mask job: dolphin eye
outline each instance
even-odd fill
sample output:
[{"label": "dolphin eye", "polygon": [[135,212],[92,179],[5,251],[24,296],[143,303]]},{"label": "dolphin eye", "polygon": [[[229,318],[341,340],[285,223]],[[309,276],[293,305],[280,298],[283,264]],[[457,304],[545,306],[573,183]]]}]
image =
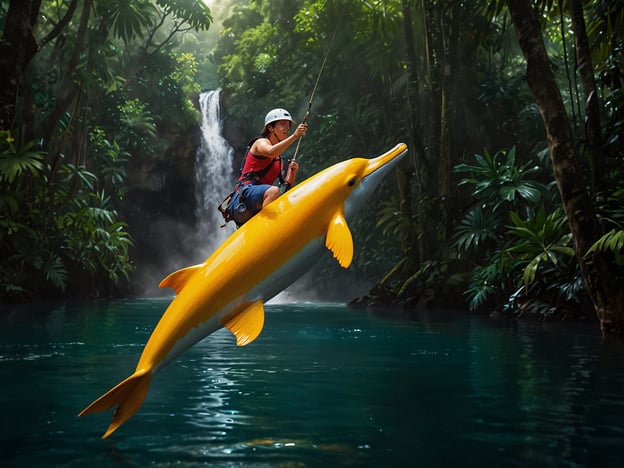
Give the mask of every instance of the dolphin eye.
[{"label": "dolphin eye", "polygon": [[349,186],[351,186],[355,185],[356,181],[356,178],[352,178],[348,183]]}]

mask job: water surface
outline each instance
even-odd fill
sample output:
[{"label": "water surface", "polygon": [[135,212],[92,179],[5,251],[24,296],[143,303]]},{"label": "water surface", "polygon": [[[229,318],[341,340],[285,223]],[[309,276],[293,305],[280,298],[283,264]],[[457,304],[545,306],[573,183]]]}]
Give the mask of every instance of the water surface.
[{"label": "water surface", "polygon": [[596,324],[558,324],[520,323],[454,313],[431,312],[411,321],[382,317],[332,304],[269,304],[263,332],[254,343],[240,349],[227,329],[209,336],[155,376],[143,408],[106,441],[99,438],[110,423],[111,412],[75,417],[86,405],[133,372],[143,346],[170,299],[137,299],[112,302],[26,305],[0,308],[0,400],[3,410],[0,449],[3,466],[323,466],[337,466],[490,467],[513,466],[624,467],[624,342],[601,340]]}]

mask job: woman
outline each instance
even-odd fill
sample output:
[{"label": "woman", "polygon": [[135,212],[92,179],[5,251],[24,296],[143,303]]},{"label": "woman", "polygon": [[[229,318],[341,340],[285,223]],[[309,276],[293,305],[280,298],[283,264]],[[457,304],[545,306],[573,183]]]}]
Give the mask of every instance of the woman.
[{"label": "woman", "polygon": [[252,140],[244,159],[242,170],[233,195],[228,207],[231,217],[239,227],[280,195],[280,187],[273,185],[277,180],[287,189],[294,185],[298,168],[297,161],[289,161],[287,176],[283,177],[283,162],[281,158],[282,153],[307,132],[307,124],[303,123],[298,125],[293,134],[289,135],[291,126],[294,122],[289,112],[277,107],[266,114],[264,127],[259,138]]}]

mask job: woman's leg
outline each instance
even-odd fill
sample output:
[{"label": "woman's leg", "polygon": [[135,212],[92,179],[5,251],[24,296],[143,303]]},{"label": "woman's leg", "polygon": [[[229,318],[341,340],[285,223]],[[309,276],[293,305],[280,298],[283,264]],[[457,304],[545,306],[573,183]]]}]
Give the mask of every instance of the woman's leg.
[{"label": "woman's leg", "polygon": [[263,208],[273,201],[279,197],[281,193],[279,187],[275,186],[272,186],[266,190],[263,197],[263,201],[262,206]]}]

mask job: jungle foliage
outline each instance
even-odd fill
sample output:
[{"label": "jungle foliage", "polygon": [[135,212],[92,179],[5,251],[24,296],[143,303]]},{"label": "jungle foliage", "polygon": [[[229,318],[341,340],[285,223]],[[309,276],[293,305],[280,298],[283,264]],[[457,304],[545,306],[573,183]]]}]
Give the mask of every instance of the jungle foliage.
[{"label": "jungle foliage", "polygon": [[[311,137],[302,142],[302,171],[309,173],[350,155],[373,156],[399,141],[408,142],[411,162],[400,170],[396,180],[381,189],[380,208],[371,209],[369,215],[378,219],[378,229],[359,232],[355,238],[364,239],[365,262],[355,265],[364,276],[381,278],[368,300],[372,303],[414,306],[433,301],[439,305],[458,305],[465,299],[472,309],[498,310],[544,318],[583,315],[592,309],[574,253],[573,239],[553,175],[541,114],[526,84],[526,65],[504,1],[485,0],[474,2],[393,0],[387,1],[326,0],[254,1],[236,8],[224,23],[223,35],[215,53],[220,80],[229,98],[228,119],[237,120],[253,135],[260,127],[265,110],[280,104],[303,117],[309,95],[326,54],[327,59],[309,120]],[[531,2],[538,14],[546,47],[571,122],[574,138],[587,185],[578,189],[587,191],[604,227],[604,236],[587,252],[608,251],[616,265],[621,265],[622,169],[622,45],[622,1],[581,2],[586,32],[576,32],[578,2]],[[599,103],[599,150],[595,150],[596,136],[587,107],[590,101]],[[596,90],[587,97],[581,75],[589,59]],[[590,56],[582,56],[580,38],[588,41]],[[321,275],[331,282],[336,271],[327,267]],[[621,267],[615,273],[624,282]]]},{"label": "jungle foliage", "polygon": [[195,79],[199,63],[192,53],[184,52],[175,38],[187,31],[206,31],[212,20],[209,10],[202,1],[111,1],[107,0],[67,1],[29,1],[3,1],[0,8],[2,87],[0,146],[0,253],[2,260],[0,295],[6,300],[26,298],[122,294],[124,284],[134,271],[130,251],[133,244],[126,220],[121,219],[117,208],[125,196],[129,164],[140,165],[173,144],[166,134],[175,134],[190,126],[197,126],[199,117],[194,102],[200,89]]}]

